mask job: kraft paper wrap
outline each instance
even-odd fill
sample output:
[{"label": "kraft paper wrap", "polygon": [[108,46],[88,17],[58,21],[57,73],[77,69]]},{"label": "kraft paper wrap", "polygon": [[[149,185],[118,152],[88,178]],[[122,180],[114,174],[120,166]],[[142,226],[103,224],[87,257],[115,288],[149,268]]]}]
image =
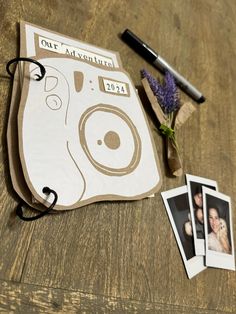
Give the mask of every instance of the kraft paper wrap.
[{"label": "kraft paper wrap", "polygon": [[[152,91],[148,82],[146,78],[141,81],[144,88],[146,94],[149,100],[153,110],[156,116],[160,123],[172,128],[175,131],[179,129],[188,119],[195,110],[196,110],[194,106],[191,102],[186,102],[182,104],[180,108],[176,113],[171,126],[168,124],[168,120],[166,116],[162,110],[155,96]],[[172,175],[177,176],[181,176],[183,173],[182,162],[179,154],[177,145],[175,140],[171,137],[165,136],[166,146],[166,152],[167,160],[170,171]]]},{"label": "kraft paper wrap", "polygon": [[182,163],[176,145],[172,139],[168,137],[166,137],[166,150],[168,165],[172,175],[176,176],[180,176],[183,174]]}]

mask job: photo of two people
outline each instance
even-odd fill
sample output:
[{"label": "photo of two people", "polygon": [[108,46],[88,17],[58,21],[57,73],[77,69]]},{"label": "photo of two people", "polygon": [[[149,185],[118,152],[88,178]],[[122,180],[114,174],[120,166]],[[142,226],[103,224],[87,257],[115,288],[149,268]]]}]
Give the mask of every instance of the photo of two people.
[{"label": "photo of two people", "polygon": [[[232,227],[231,204],[230,197],[219,192],[217,182],[213,180],[187,174],[186,179],[187,185],[182,187],[163,192],[162,195],[171,224],[187,271],[199,272],[203,270],[203,266],[208,266],[235,270],[234,248],[233,241]],[[196,269],[196,262],[198,265]]]},{"label": "photo of two people", "polygon": [[[196,254],[199,250],[204,252],[206,248],[200,248],[206,245],[204,240],[207,236],[208,250],[230,254],[231,254],[231,242],[230,233],[229,208],[228,203],[217,196],[218,187],[216,181],[194,176],[187,175],[187,183],[189,192],[189,196],[191,216],[191,220],[189,220],[185,223],[186,233],[191,231],[194,238]],[[206,194],[205,197],[205,215],[203,209],[204,202],[203,197],[203,189],[206,188],[215,191],[215,196]],[[204,215],[206,218],[206,222],[204,224]],[[191,230],[188,225],[188,224],[191,224]]]}]

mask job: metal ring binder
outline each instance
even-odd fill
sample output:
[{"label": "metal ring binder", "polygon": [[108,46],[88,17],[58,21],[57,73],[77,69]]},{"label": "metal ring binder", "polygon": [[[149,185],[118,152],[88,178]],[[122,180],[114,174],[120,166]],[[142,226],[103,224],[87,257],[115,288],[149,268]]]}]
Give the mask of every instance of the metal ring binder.
[{"label": "metal ring binder", "polygon": [[17,57],[19,58],[15,58],[9,61],[6,66],[6,70],[11,77],[14,77],[14,75],[10,70],[10,66],[11,64],[16,62],[21,61],[31,62],[39,66],[41,73],[41,75],[37,74],[36,73],[37,78],[35,79],[38,81],[42,80],[45,75],[46,71],[45,67],[42,64],[35,60],[30,58],[22,57]]},{"label": "metal ring binder", "polygon": [[[50,206],[43,212],[35,216],[31,217],[27,217],[23,216],[23,211],[22,206],[26,204],[23,202],[20,203],[17,207],[16,211],[16,215],[21,219],[25,221],[31,221],[36,220],[44,216],[50,212],[56,204],[58,197],[57,193],[53,190],[48,187],[44,187],[42,191],[44,192],[42,193],[48,194],[52,193],[54,196],[54,200]],[[28,207],[33,209],[32,207],[28,206]]]}]

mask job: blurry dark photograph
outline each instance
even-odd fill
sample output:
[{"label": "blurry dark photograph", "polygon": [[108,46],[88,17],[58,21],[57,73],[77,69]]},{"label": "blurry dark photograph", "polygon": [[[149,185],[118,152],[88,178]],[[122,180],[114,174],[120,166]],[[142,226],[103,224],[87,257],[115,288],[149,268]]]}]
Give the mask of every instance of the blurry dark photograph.
[{"label": "blurry dark photograph", "polygon": [[188,260],[195,256],[194,248],[194,244],[193,240],[190,216],[190,210],[189,206],[188,193],[185,193],[168,199],[169,208],[170,208],[172,216],[176,226],[182,246],[184,250],[187,261]]}]

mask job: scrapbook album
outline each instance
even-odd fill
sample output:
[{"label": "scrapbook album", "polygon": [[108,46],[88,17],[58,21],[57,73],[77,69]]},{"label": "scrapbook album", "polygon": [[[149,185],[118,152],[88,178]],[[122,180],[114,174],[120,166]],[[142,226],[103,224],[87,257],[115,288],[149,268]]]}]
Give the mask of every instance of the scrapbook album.
[{"label": "scrapbook album", "polygon": [[41,211],[53,203],[53,210],[66,210],[78,208],[93,202],[109,200],[133,200],[147,197],[158,191],[161,185],[161,177],[158,158],[147,120],[136,90],[130,77],[123,67],[118,53],[97,47],[39,27],[22,21],[20,27],[20,57],[8,63],[8,72],[11,73],[10,68],[12,62],[19,61],[15,71],[7,134],[10,170],[14,189],[24,202]]}]

